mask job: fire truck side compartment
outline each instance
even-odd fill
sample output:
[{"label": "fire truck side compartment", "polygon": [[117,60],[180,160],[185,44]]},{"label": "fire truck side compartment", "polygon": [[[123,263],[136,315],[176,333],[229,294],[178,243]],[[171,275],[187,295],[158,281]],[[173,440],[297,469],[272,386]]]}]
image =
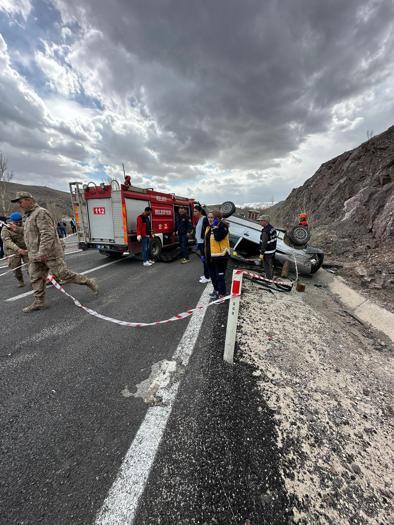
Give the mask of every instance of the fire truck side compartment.
[{"label": "fire truck side compartment", "polygon": [[97,198],[91,198],[87,200],[87,204],[90,227],[90,240],[94,242],[100,241],[104,241],[116,244],[124,244],[122,214],[121,191],[112,191],[111,197]]},{"label": "fire truck side compartment", "polygon": [[137,217],[144,211],[145,207],[151,206],[150,205],[149,201],[129,198],[126,197],[125,200],[127,216],[127,226],[128,232],[136,232],[137,228]]}]

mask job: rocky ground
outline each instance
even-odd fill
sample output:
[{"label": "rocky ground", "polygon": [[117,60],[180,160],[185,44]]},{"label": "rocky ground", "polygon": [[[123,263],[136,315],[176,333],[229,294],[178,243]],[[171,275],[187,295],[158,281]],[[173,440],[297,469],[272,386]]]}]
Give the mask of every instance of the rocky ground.
[{"label": "rocky ground", "polygon": [[349,238],[339,238],[333,230],[326,228],[316,228],[312,233],[312,239],[311,244],[318,246],[325,251],[325,260],[324,264],[331,268],[334,272],[343,277],[365,296],[394,313],[394,241],[390,240],[381,245],[366,238],[356,240]]},{"label": "rocky ground", "polygon": [[[394,519],[392,479],[394,454],[392,444],[393,401],[392,388],[392,346],[389,341],[362,325],[349,314],[329,292],[324,279],[314,278],[308,281],[305,293],[272,293],[260,286],[249,281],[245,282],[240,311],[237,358],[240,364],[251,365],[263,399],[275,414],[276,426],[276,441],[280,454],[279,471],[289,498],[295,524],[392,524]],[[261,497],[271,498],[269,491]]]}]

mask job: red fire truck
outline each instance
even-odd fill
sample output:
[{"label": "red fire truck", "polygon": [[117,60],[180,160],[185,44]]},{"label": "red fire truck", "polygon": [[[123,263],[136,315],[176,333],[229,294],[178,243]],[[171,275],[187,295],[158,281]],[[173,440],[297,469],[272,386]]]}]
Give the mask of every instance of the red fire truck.
[{"label": "red fire truck", "polygon": [[100,252],[112,257],[119,257],[123,254],[140,254],[142,245],[137,240],[137,233],[136,228],[137,218],[148,206],[152,208],[151,222],[153,235],[151,251],[151,256],[157,259],[168,260],[168,253],[174,250],[165,251],[165,248],[175,248],[179,245],[175,230],[175,222],[180,207],[186,208],[192,221],[193,213],[194,199],[182,197],[149,189],[138,188],[131,185],[128,176],[124,185],[115,180],[108,184],[102,183],[98,185],[94,183],[84,184],[77,182],[69,183],[73,208],[77,225],[77,231],[79,246],[84,249],[91,247],[98,248]]}]

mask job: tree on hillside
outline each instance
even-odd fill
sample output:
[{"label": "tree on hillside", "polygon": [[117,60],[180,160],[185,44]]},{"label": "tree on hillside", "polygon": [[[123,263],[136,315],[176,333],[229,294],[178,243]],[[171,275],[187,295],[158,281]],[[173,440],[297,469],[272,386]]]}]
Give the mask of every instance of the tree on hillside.
[{"label": "tree on hillside", "polygon": [[47,203],[45,206],[48,211],[55,221],[57,223],[62,221],[64,215],[61,208],[55,203]]},{"label": "tree on hillside", "polygon": [[7,189],[7,183],[11,181],[14,176],[13,172],[8,169],[8,160],[1,151],[0,154],[0,210],[1,214],[7,216],[11,208],[11,203],[6,199]]}]

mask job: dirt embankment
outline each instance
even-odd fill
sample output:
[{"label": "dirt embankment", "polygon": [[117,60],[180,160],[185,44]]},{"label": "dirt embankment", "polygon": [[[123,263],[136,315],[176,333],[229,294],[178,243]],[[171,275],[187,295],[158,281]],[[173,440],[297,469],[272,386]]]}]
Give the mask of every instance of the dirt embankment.
[{"label": "dirt embankment", "polygon": [[288,495],[295,503],[292,510],[294,523],[339,525],[344,524],[392,524],[394,519],[392,480],[394,454],[392,445],[393,399],[393,385],[392,346],[390,342],[362,325],[344,310],[317,275],[307,286],[305,294],[276,292],[272,294],[255,284],[246,281],[241,304],[238,339],[240,360],[253,365],[263,397],[276,415],[277,446],[280,452],[280,470]]}]

